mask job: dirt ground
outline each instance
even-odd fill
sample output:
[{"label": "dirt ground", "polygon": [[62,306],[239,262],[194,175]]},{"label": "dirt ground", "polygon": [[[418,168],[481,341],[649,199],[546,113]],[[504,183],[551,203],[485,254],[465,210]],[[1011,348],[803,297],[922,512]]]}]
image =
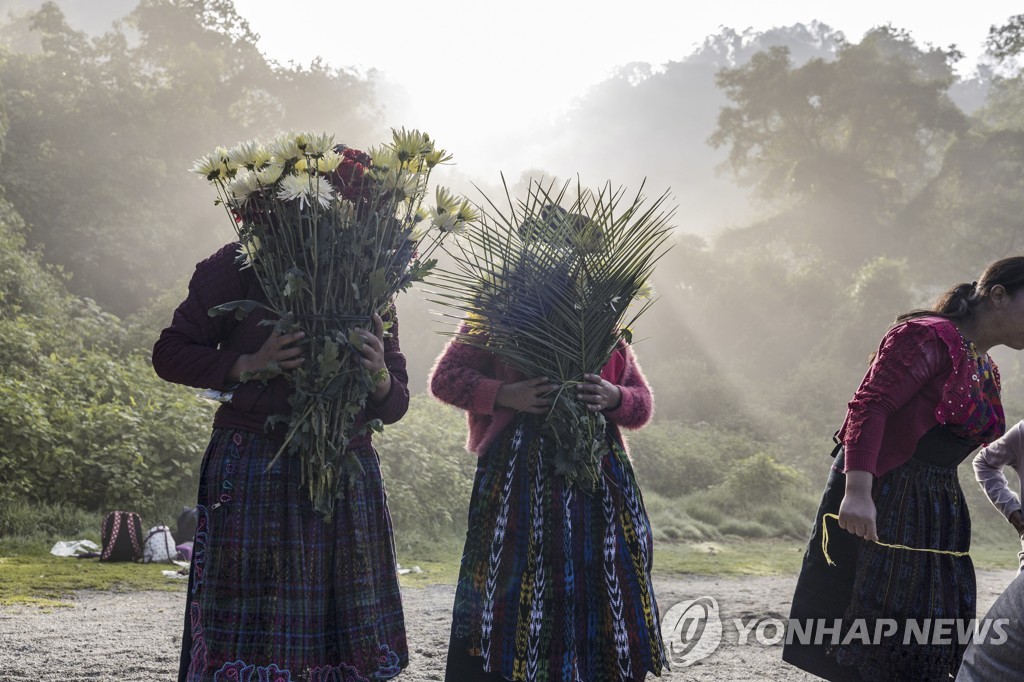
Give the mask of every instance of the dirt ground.
[{"label": "dirt ground", "polygon": [[[76,595],[72,607],[48,611],[27,607],[0,608],[0,682],[173,681],[177,669],[185,592],[178,592],[142,592],[126,593],[84,592]],[[752,635],[742,646],[733,621],[737,619],[787,618],[795,577],[754,577],[681,576],[656,578],[657,599],[663,615],[675,603],[707,596],[717,600],[723,625],[722,644],[703,661],[665,673],[663,680],[712,680],[716,682],[809,680],[814,679],[780,662],[781,647],[757,643]],[[442,681],[454,587],[449,585],[403,589],[411,658],[410,667],[397,678],[405,682]],[[1012,571],[978,571],[979,613],[983,614],[1016,573]]]}]

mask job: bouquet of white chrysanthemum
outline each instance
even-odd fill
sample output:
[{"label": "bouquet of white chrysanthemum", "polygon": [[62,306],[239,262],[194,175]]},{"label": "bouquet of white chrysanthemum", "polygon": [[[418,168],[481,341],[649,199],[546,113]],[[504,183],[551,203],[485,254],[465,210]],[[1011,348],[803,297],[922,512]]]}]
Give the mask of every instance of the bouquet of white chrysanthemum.
[{"label": "bouquet of white chrysanthemum", "polygon": [[[257,307],[267,310],[281,333],[305,331],[306,363],[286,375],[293,389],[286,439],[280,451],[302,457],[304,477],[316,510],[329,518],[345,472],[353,473],[360,465],[348,448],[351,438],[382,427],[379,421],[357,426],[357,419],[376,383],[360,361],[361,338],[352,327],[368,327],[373,313],[384,313],[397,293],[424,279],[437,262],[429,256],[447,234],[461,231],[466,222],[476,218],[472,207],[443,188],[435,190],[435,206],[423,206],[432,168],[451,159],[423,132],[402,130],[393,132],[393,140],[366,153],[334,143],[333,136],[289,133],[264,143],[254,139],[200,158],[192,169],[212,182],[240,239],[240,258],[255,272],[266,301],[235,301],[214,308],[209,314],[234,314],[240,318]],[[280,371],[273,366],[255,378],[266,379]]]},{"label": "bouquet of white chrysanthemum", "polygon": [[[489,350],[528,377],[545,376],[558,386],[551,408],[544,417],[543,431],[555,448],[555,471],[589,490],[596,482],[602,455],[607,451],[605,416],[590,411],[575,398],[584,373],[598,374],[621,340],[631,341],[630,327],[652,302],[648,281],[671,230],[672,210],[663,210],[667,192],[648,205],[639,193],[632,201],[624,200],[624,189],[614,191],[607,185],[596,193],[578,186],[571,197],[568,182],[559,190],[532,181],[526,196],[504,213],[487,198],[477,226],[465,232],[456,249],[446,249],[455,260],[456,269],[438,273],[441,301],[458,310],[464,325],[455,337],[461,342]],[[634,299],[644,299],[637,307],[629,308]]]}]

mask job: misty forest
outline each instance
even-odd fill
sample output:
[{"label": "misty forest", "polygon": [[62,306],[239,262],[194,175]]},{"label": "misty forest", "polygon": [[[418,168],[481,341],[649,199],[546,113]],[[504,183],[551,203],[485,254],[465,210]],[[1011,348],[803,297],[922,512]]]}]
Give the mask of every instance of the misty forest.
[{"label": "misty forest", "polygon": [[[654,284],[659,300],[634,331],[635,347],[656,396],[655,422],[627,438],[659,543],[805,538],[830,462],[831,438],[879,340],[897,314],[930,303],[951,284],[974,280],[989,261],[1024,252],[1024,14],[991,29],[986,57],[970,77],[957,75],[957,49],[924,46],[899,26],[881,26],[862,36],[846,36],[822,24],[794,25],[760,33],[723,30],[667,65],[630,64],[594,87],[549,127],[532,131],[533,171],[507,179],[513,191],[533,176],[648,186],[654,196],[670,186],[677,206],[673,247],[658,265]],[[214,409],[191,390],[158,380],[149,362],[152,344],[182,298],[195,264],[233,237],[203,181],[187,171],[194,159],[214,146],[290,129],[328,131],[357,147],[376,143],[393,127],[418,123],[391,119],[372,76],[321,61],[303,65],[270,61],[231,0],[143,0],[123,18],[98,35],[76,31],[56,3],[0,19],[0,485],[0,536],[75,533],[110,509],[137,509],[147,521],[169,523],[193,498]],[[451,325],[419,289],[397,300],[414,397],[408,415],[378,439],[399,549],[456,542],[463,533],[475,458],[465,451],[465,416],[427,396],[425,379]],[[975,486],[969,460],[960,471],[980,542],[1014,544],[1010,530]],[[1008,424],[1024,417],[1024,365],[1011,350],[993,352],[1001,367]],[[500,180],[454,174],[446,182],[479,201],[474,186],[500,188]]]}]

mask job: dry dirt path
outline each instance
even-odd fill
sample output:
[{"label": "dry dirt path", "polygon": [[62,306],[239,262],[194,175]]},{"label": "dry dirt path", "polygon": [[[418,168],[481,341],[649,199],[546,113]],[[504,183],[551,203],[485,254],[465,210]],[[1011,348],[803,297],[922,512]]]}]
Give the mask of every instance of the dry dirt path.
[{"label": "dry dirt path", "polygon": [[[157,682],[173,680],[176,673],[184,599],[184,592],[145,592],[123,593],[85,592],[75,595],[72,607],[47,611],[26,607],[0,608],[0,682],[82,682],[86,681]],[[780,647],[758,644],[752,637],[742,646],[733,619],[786,618],[795,576],[757,577],[676,576],[656,578],[657,597],[663,614],[675,603],[709,595],[717,601],[723,625],[722,645],[702,662],[664,674],[664,681],[711,680],[717,682],[807,680],[814,679],[780,663]],[[403,589],[411,656],[410,666],[398,679],[404,682],[442,681],[454,586],[447,585]],[[979,613],[984,613],[1015,574],[1011,571],[979,571]]]}]

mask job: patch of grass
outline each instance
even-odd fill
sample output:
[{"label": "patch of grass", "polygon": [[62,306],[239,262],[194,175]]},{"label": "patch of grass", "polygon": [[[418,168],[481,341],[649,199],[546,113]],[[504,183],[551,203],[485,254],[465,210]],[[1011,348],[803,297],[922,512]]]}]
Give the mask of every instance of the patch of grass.
[{"label": "patch of grass", "polygon": [[400,582],[403,587],[424,587],[437,584],[457,584],[464,539],[453,539],[447,542],[427,544],[418,543],[414,549],[398,551],[398,561],[401,567],[408,569],[418,565],[422,573],[408,573],[400,576]]},{"label": "patch of grass", "polygon": [[663,575],[692,574],[734,576],[743,575],[774,575],[795,574],[799,569],[806,543],[788,539],[730,540],[681,543],[656,543],[654,551],[654,573]]},{"label": "patch of grass", "polygon": [[[29,537],[10,537],[0,540],[0,605],[24,604],[46,608],[69,606],[68,598],[77,590],[92,590],[126,592],[141,590],[177,591],[186,589],[186,581],[166,579],[160,571],[173,568],[172,564],[102,563],[94,559],[55,557],[48,553],[53,541],[37,535]],[[732,576],[755,575],[795,575],[799,570],[806,541],[791,539],[744,539],[733,535],[718,539],[677,542],[655,540],[654,573],[661,575],[694,574]],[[423,587],[439,584],[453,585],[457,582],[463,538],[452,538],[443,542],[418,542],[398,553],[399,564],[404,568],[420,567],[421,571],[400,576],[402,587]],[[1017,568],[1016,543],[982,537],[974,545],[970,554],[977,569],[1013,569]]]},{"label": "patch of grass", "polygon": [[1016,543],[1008,542],[1004,544],[988,542],[973,543],[970,554],[976,569],[988,570],[995,569],[1017,569],[1019,565],[1017,554],[1019,547]]},{"label": "patch of grass", "polygon": [[[786,539],[762,539],[750,540],[732,538],[718,541],[676,543],[656,542],[654,553],[654,573],[659,574],[690,574],[731,576],[748,575],[796,575],[799,571],[806,545],[805,541]],[[973,544],[971,551],[971,557],[976,569],[986,570],[1001,569],[1016,569],[1018,565],[1017,547],[1011,543],[999,544],[985,542]]]},{"label": "patch of grass", "polygon": [[0,605],[26,604],[44,607],[68,606],[67,600],[75,591],[92,590],[124,592],[142,590],[176,591],[185,589],[186,581],[167,579],[160,571],[177,568],[172,564],[138,564],[127,562],[100,562],[96,559],[79,559],[72,557],[57,557],[49,554],[49,545],[41,546],[36,542],[19,539],[4,539],[0,544]]}]

